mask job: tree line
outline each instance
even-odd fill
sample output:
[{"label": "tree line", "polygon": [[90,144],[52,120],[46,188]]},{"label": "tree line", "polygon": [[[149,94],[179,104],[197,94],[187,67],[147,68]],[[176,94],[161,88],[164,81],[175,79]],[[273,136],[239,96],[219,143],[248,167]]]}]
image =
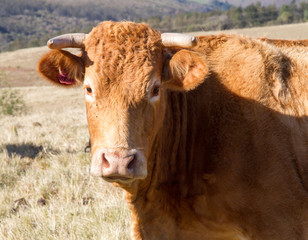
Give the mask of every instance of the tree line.
[{"label": "tree line", "polygon": [[[7,51],[21,48],[45,45],[46,42],[50,37],[67,32],[88,32],[101,21],[108,20],[132,20],[138,22],[146,22],[152,27],[164,32],[186,32],[216,30],[262,26],[304,22],[308,21],[308,1],[303,1],[298,4],[293,0],[289,3],[277,8],[276,5],[263,6],[260,3],[252,4],[246,7],[236,7],[232,6],[225,10],[225,8],[217,5],[217,10],[198,12],[194,11],[183,13],[167,13],[163,10],[154,12],[159,16],[153,16],[153,10],[139,7],[129,8],[122,6],[118,8],[109,8],[103,4],[99,5],[94,2],[76,1],[74,5],[64,2],[60,4],[56,1],[28,0],[2,0],[0,11],[0,51]],[[151,14],[146,11],[152,11]]]},{"label": "tree line", "polygon": [[305,22],[308,21],[308,2],[302,2],[296,4],[295,0],[291,0],[290,4],[286,4],[279,8],[274,5],[262,6],[260,3],[252,4],[244,8],[231,6],[228,10],[223,11],[219,10],[208,12],[200,12],[181,13],[174,16],[158,16],[138,20],[140,21],[144,21],[154,28],[158,29],[163,32],[169,31],[180,32],[208,31],[211,30],[222,30],[238,28],[248,28],[252,27],[276,25],[284,24]]}]

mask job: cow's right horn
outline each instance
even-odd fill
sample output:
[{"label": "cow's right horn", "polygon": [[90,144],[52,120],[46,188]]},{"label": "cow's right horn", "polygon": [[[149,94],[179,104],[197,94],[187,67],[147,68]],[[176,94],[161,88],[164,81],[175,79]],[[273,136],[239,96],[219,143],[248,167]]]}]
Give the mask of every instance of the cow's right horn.
[{"label": "cow's right horn", "polygon": [[48,40],[47,44],[50,49],[54,49],[71,48],[83,48],[85,47],[83,41],[87,38],[88,34],[80,33],[72,33],[70,34],[66,34],[55,37],[49,40]]},{"label": "cow's right horn", "polygon": [[190,48],[195,46],[196,44],[197,46],[197,40],[195,36],[187,35],[188,34],[174,33],[163,33],[161,34],[162,44],[166,47],[179,47]]}]

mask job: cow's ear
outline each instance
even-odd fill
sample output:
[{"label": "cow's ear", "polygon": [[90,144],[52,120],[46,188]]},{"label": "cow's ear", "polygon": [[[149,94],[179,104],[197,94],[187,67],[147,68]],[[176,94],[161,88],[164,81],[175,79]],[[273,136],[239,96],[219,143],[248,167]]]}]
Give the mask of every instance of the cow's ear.
[{"label": "cow's ear", "polygon": [[52,50],[42,57],[38,65],[38,71],[48,80],[58,85],[64,86],[68,86],[79,85],[83,82],[84,72],[85,70],[82,58],[72,54],[66,51],[60,50]]},{"label": "cow's ear", "polygon": [[170,89],[175,90],[184,91],[188,91],[193,89],[200,85],[204,80],[208,74],[209,71],[206,63],[205,56],[197,52],[186,50],[181,50],[177,52],[168,59],[168,55],[167,57],[165,53],[165,61],[163,71],[163,81],[165,86]]}]

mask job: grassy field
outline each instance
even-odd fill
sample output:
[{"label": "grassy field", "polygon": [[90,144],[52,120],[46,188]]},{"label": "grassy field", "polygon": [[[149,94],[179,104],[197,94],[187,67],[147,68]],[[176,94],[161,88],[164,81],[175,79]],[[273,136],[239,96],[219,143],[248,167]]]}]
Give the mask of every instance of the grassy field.
[{"label": "grassy field", "polygon": [[98,178],[92,178],[89,174],[89,166],[90,154],[83,151],[89,138],[81,89],[64,90],[52,87],[27,87],[18,90],[23,93],[25,102],[29,108],[26,115],[12,117],[3,115],[0,120],[0,127],[1,131],[0,140],[1,145],[0,160],[0,239],[128,239],[129,233],[129,212],[122,197],[123,192]]},{"label": "grassy field", "polygon": [[[90,153],[83,151],[89,139],[82,90],[78,88],[67,90],[50,86],[42,80],[35,70],[38,59],[44,53],[49,50],[45,47],[40,48],[26,49],[0,54],[0,70],[2,78],[2,83],[8,84],[20,93],[26,103],[27,111],[21,116],[0,116],[0,239],[22,240],[27,239],[95,239],[110,240],[129,239],[130,214],[124,200],[122,191],[105,182],[98,178],[92,178],[89,174]],[[250,35],[254,37],[264,37],[294,39],[308,38],[308,23],[295,25],[288,25],[279,27],[237,30],[232,32]],[[0,89],[0,96],[6,88]]]}]

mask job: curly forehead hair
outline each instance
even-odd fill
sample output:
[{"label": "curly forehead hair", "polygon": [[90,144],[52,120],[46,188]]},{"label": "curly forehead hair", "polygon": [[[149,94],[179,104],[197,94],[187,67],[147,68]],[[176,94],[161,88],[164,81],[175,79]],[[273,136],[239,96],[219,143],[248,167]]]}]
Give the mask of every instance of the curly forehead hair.
[{"label": "curly forehead hair", "polygon": [[157,31],[150,28],[147,24],[143,23],[137,24],[139,23],[129,22],[121,22],[105,21],[107,22],[103,22],[96,27],[92,32],[92,36],[96,36],[99,38],[103,37],[112,41],[116,42],[118,44],[128,43],[132,41],[132,43],[141,38],[144,39],[156,39],[160,37],[160,33]]},{"label": "curly forehead hair", "polygon": [[142,23],[141,24],[130,22],[116,22],[108,21],[100,24],[92,30],[85,42],[85,50],[87,53],[89,58],[93,63],[91,68],[99,78],[101,82],[100,84],[104,85],[104,89],[110,87],[108,82],[110,79],[113,84],[134,84],[134,88],[138,89],[142,89],[141,85],[143,85],[145,80],[148,79],[158,64],[157,64],[160,59],[162,48],[160,32],[152,29],[146,24]]},{"label": "curly forehead hair", "polygon": [[131,22],[116,22],[108,21],[100,24],[92,30],[89,37],[86,41],[86,46],[93,47],[95,46],[95,54],[104,54],[103,58],[108,58],[108,52],[112,55],[117,54],[123,60],[141,60],[146,57],[146,58],[150,58],[158,53],[162,47],[161,42],[161,34],[157,31],[150,28],[147,24],[141,23],[140,24]]}]

